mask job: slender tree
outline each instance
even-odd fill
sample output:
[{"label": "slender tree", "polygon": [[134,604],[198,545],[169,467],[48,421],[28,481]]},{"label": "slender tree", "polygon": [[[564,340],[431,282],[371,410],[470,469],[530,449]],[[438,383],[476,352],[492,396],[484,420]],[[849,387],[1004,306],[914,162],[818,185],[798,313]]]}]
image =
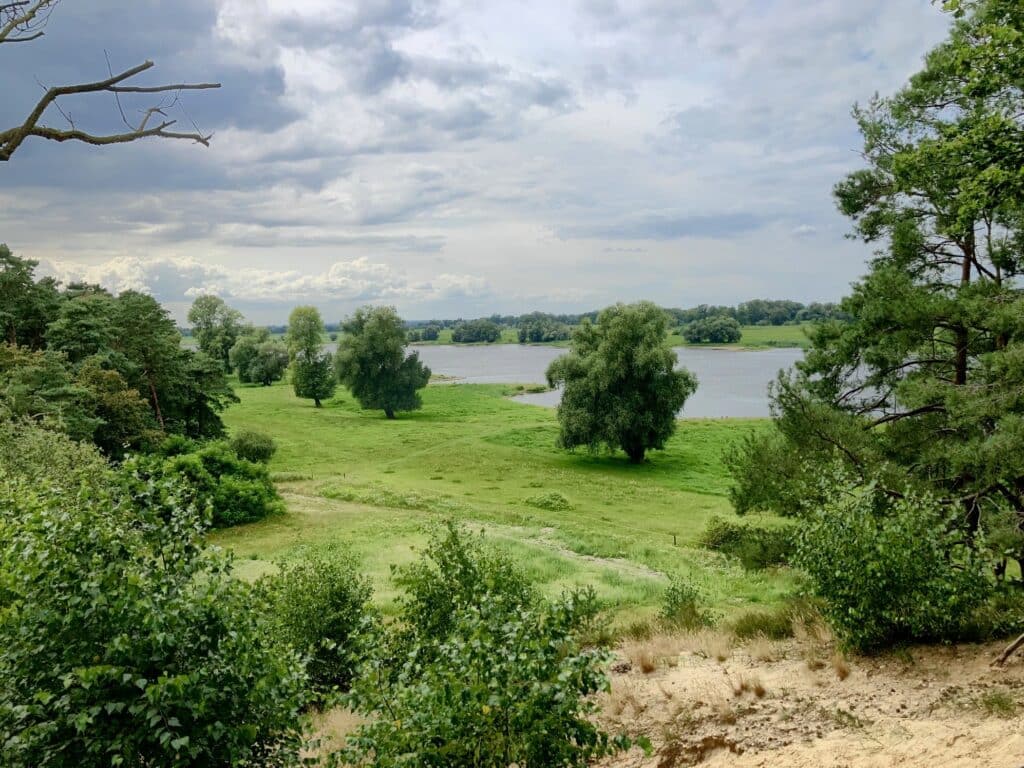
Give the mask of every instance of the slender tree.
[{"label": "slender tree", "polygon": [[415,410],[423,406],[418,390],[426,386],[430,378],[431,370],[420,362],[418,352],[407,353],[408,342],[404,324],[393,307],[364,307],[357,310],[352,317],[342,324],[344,335],[341,339],[335,361],[340,382],[349,388],[353,395],[364,409],[382,409],[388,419],[395,419],[396,412]]},{"label": "slender tree", "polygon": [[315,407],[321,407],[322,401],[333,396],[337,383],[332,355],[321,351],[325,327],[319,312],[314,306],[299,306],[290,313],[287,337],[287,344],[292,363],[292,383],[297,397],[314,400]]},{"label": "slender tree", "polygon": [[573,335],[570,353],[555,360],[547,370],[549,385],[565,387],[558,410],[561,446],[570,449],[581,445],[597,451],[601,446],[625,451],[632,463],[641,463],[648,449],[661,449],[675,430],[677,413],[697,388],[696,378],[685,369],[676,370],[677,357],[667,342],[668,315],[650,301],[632,305],[619,304],[601,311],[595,324],[585,319]]}]

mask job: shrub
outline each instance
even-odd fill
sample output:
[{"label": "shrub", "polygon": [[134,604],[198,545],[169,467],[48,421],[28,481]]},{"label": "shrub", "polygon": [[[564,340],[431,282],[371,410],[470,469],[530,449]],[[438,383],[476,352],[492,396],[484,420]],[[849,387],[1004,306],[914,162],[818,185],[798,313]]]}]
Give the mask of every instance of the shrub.
[{"label": "shrub", "polygon": [[756,570],[789,563],[795,549],[794,530],[790,527],[767,528],[746,524],[731,523],[715,516],[709,522],[700,539],[701,546],[739,559],[747,570]]},{"label": "shrub", "polygon": [[963,631],[976,607],[992,593],[981,555],[967,544],[954,513],[928,495],[909,489],[899,498],[894,499],[873,485],[855,487],[835,477],[830,500],[799,529],[796,563],[812,577],[814,593],[823,599],[823,613],[844,641],[853,647],[865,650],[902,642],[956,639]]},{"label": "shrub", "polygon": [[740,325],[734,318],[725,316],[714,316],[696,320],[686,325],[682,330],[682,335],[685,340],[691,343],[735,343],[740,341],[742,337],[742,330]]},{"label": "shrub", "polygon": [[402,571],[400,581],[411,592],[401,601],[403,621],[416,630],[401,657],[384,652],[371,660],[355,685],[347,703],[370,721],[348,740],[347,750],[335,757],[347,765],[501,768],[514,764],[526,766],[582,766],[627,744],[626,739],[612,739],[591,721],[597,706],[591,695],[609,687],[601,668],[607,657],[603,652],[582,650],[577,635],[594,614],[593,592],[578,593],[551,604],[539,600],[523,577],[505,559],[487,550],[478,539],[468,539],[452,524],[433,540],[419,563]]},{"label": "shrub", "polygon": [[663,603],[659,616],[662,622],[673,628],[691,630],[714,625],[714,617],[702,607],[703,598],[699,591],[690,583],[678,577],[673,577],[663,599]]},{"label": "shrub", "polygon": [[544,494],[540,494],[529,497],[525,499],[525,503],[536,508],[549,511],[564,511],[571,510],[572,506],[568,499],[562,494],[556,491],[552,491]]},{"label": "shrub", "polygon": [[[100,460],[89,459],[90,472],[71,477],[57,470],[47,483],[0,463],[0,764],[14,768],[54,765],[95,766],[298,765],[301,742],[300,708],[304,705],[305,678],[299,656],[272,636],[260,596],[232,573],[226,556],[203,546],[204,518],[181,502],[172,481],[162,479],[126,495]],[[48,438],[54,456],[83,450],[52,434]]]},{"label": "shrub", "polygon": [[331,556],[313,555],[295,564],[282,566],[281,574],[267,582],[272,605],[272,614],[279,636],[307,658],[307,670],[313,689],[322,695],[334,690],[348,690],[365,648],[365,638],[372,616],[369,603],[372,593],[369,580],[359,575],[351,561],[337,552]]},{"label": "shrub", "polygon": [[733,634],[740,639],[748,639],[758,637],[763,637],[776,640],[793,637],[793,612],[790,606],[786,605],[772,610],[755,610],[744,613],[733,621],[731,627]]},{"label": "shrub", "polygon": [[537,599],[536,592],[522,573],[509,558],[486,547],[480,537],[470,537],[454,522],[448,521],[444,528],[434,533],[420,560],[403,568],[395,569],[395,581],[406,593],[400,600],[402,618],[411,633],[424,638],[443,639],[451,631],[455,615],[460,609],[487,604],[492,610],[511,615],[534,604]]},{"label": "shrub", "polygon": [[284,507],[271,480],[266,466],[239,458],[227,443],[215,442],[189,453],[183,453],[164,458],[157,456],[139,456],[128,459],[124,464],[125,472],[122,477],[129,487],[138,491],[151,482],[166,479],[173,480],[173,485],[188,503],[193,503],[201,508],[209,507],[214,527],[224,527],[256,521],[284,511]]},{"label": "shrub", "polygon": [[497,342],[501,336],[501,328],[491,320],[480,319],[460,323],[454,327],[451,338],[454,343],[490,343]]},{"label": "shrub", "polygon": [[230,441],[231,447],[239,458],[252,462],[267,464],[277,450],[276,442],[269,436],[263,433],[249,430],[239,432]]}]

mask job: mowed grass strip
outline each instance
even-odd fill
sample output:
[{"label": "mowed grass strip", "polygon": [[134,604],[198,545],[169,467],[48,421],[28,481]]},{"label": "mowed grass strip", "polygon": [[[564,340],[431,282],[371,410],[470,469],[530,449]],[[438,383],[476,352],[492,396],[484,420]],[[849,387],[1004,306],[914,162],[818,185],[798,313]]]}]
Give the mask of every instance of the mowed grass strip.
[{"label": "mowed grass strip", "polygon": [[732,517],[721,453],[746,432],[767,427],[765,420],[685,420],[665,451],[653,452],[645,465],[631,466],[624,456],[569,453],[556,448],[557,422],[553,410],[516,403],[506,397],[515,389],[499,385],[438,385],[423,390],[424,409],[389,421],[379,412],[361,410],[346,391],[319,409],[293,395],[289,385],[237,387],[241,402],[224,413],[229,429],[255,429],[272,435],[280,446],[270,466],[288,506],[287,515],[215,534],[214,541],[237,552],[243,576],[273,570],[275,561],[297,557],[310,548],[332,547],[352,552],[374,580],[381,605],[389,608],[395,595],[389,568],[415,559],[432,526],[449,517],[463,521],[511,553],[550,594],[589,583],[623,620],[651,615],[657,608],[668,574],[683,574],[693,579],[722,614],[729,614],[753,604],[774,604],[795,588],[789,572],[748,573],[720,556],[694,547],[710,516]]}]

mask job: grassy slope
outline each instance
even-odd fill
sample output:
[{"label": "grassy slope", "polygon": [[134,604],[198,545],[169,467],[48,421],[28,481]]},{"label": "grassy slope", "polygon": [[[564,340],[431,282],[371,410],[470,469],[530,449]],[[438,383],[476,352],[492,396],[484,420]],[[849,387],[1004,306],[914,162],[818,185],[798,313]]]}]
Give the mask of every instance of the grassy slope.
[{"label": "grassy slope", "polygon": [[[319,410],[293,396],[287,384],[267,388],[239,387],[242,402],[224,414],[229,428],[254,428],[274,435],[280,448],[271,465],[290,510],[286,516],[216,534],[215,540],[240,554],[242,573],[253,575],[272,567],[272,561],[295,556],[306,547],[339,545],[360,557],[386,607],[393,598],[388,566],[409,561],[433,524],[450,516],[487,529],[489,537],[503,544],[550,593],[578,584],[593,584],[624,620],[653,612],[661,598],[667,572],[692,576],[724,614],[753,603],[772,603],[793,587],[787,574],[748,574],[714,554],[691,547],[711,515],[731,516],[720,457],[724,448],[748,429],[764,428],[762,421],[685,421],[664,452],[654,452],[649,463],[636,468],[620,457],[569,454],[554,448],[557,426],[552,410],[514,403],[504,397],[510,388],[480,385],[432,386],[424,391],[424,409],[389,422],[378,412],[362,412],[346,392]],[[545,510],[529,505],[527,499],[556,491],[570,500],[571,510]]]}]

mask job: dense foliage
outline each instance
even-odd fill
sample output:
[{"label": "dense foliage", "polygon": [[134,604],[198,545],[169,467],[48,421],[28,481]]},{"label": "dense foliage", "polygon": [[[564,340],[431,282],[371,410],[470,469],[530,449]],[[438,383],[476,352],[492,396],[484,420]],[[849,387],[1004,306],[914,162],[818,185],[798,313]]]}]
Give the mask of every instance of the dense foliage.
[{"label": "dense foliage", "polygon": [[787,564],[791,561],[796,546],[795,529],[791,526],[769,528],[752,524],[734,523],[716,517],[711,519],[701,536],[700,541],[701,546],[740,560],[744,567],[750,570],[757,570]]},{"label": "dense foliage", "polygon": [[352,562],[339,552],[309,554],[297,563],[284,564],[279,575],[267,583],[271,606],[271,614],[278,636],[303,654],[312,688],[321,696],[340,690],[349,690],[359,662],[368,651],[367,643],[371,635],[373,612],[369,603],[372,592],[369,581],[357,572]]},{"label": "dense foliage", "polygon": [[180,499],[174,486],[161,480],[127,493],[95,451],[40,429],[0,426],[0,764],[13,767],[130,765],[193,766],[291,765],[298,764],[305,679],[299,656],[273,637],[257,592],[232,575],[228,560],[203,545],[204,518]]},{"label": "dense foliage", "polygon": [[333,398],[337,385],[337,379],[333,357],[330,353],[324,352],[309,358],[301,356],[295,359],[292,365],[291,373],[293,388],[297,397],[313,400],[316,408],[322,407],[322,401]]},{"label": "dense foliage", "polygon": [[237,370],[239,381],[243,383],[256,383],[267,386],[283,378],[289,362],[288,349],[283,343],[271,339],[268,329],[262,328],[251,330],[240,336],[231,349],[229,355],[231,363]]},{"label": "dense foliage", "polygon": [[167,456],[156,454],[134,456],[124,462],[123,473],[128,487],[140,493],[156,481],[174,490],[175,494],[186,502],[209,511],[213,526],[223,527],[256,521],[285,510],[264,464],[244,459],[227,442],[213,442],[197,447],[186,442],[173,441],[163,449]]},{"label": "dense foliage", "polygon": [[669,317],[650,301],[631,305],[618,304],[601,312],[596,323],[584,322],[573,334],[570,353],[555,360],[547,371],[549,386],[565,386],[558,412],[560,427],[559,445],[571,449],[581,445],[597,451],[601,446],[624,450],[632,462],[641,462],[649,449],[660,449],[675,431],[677,413],[697,387],[697,380],[685,369],[675,370],[677,357],[665,340]]},{"label": "dense foliage", "polygon": [[419,563],[403,572],[401,582],[410,592],[402,604],[400,638],[381,645],[398,644],[403,652],[370,660],[349,701],[353,707],[371,720],[352,737],[343,758],[354,764],[467,768],[504,768],[510,765],[581,766],[626,744],[623,739],[613,740],[589,719],[596,706],[588,696],[609,686],[601,668],[603,654],[581,649],[576,632],[592,608],[592,601],[569,596],[553,603],[540,601],[518,570],[450,525],[444,535],[435,539]]},{"label": "dense foliage", "polygon": [[459,322],[452,330],[452,341],[456,343],[492,343],[498,341],[501,337],[501,327],[493,321],[486,319]]},{"label": "dense foliage", "polygon": [[230,351],[243,331],[243,318],[240,312],[227,306],[223,300],[216,296],[203,295],[196,298],[188,314],[188,320],[192,325],[192,331],[200,350],[212,358],[221,361],[227,373],[232,373],[232,363],[230,357]]},{"label": "dense foliage", "polygon": [[292,363],[292,384],[297,397],[314,400],[315,407],[320,408],[323,401],[333,397],[337,383],[333,359],[330,354],[321,350],[325,328],[318,310],[310,306],[301,306],[294,309],[290,315],[287,337],[287,344]]},{"label": "dense foliage", "polygon": [[799,527],[796,563],[811,576],[815,594],[823,600],[825,614],[844,641],[857,649],[871,649],[899,642],[953,639],[962,633],[976,610],[992,592],[991,582],[986,573],[987,560],[965,540],[948,508],[931,496],[909,490],[896,499],[875,485],[855,486],[842,476],[826,488],[827,501]]},{"label": "dense foliage", "polygon": [[518,338],[520,343],[539,343],[566,340],[570,338],[571,334],[569,326],[556,320],[553,316],[542,313],[535,313],[520,317],[518,325]]},{"label": "dense foliage", "polygon": [[268,463],[276,451],[277,446],[273,438],[266,434],[251,430],[243,430],[234,434],[230,441],[230,447],[240,458],[251,462]]},{"label": "dense foliage", "polygon": [[181,349],[179,332],[165,310],[153,298],[130,290],[115,296],[98,287],[73,284],[63,289],[52,279],[34,280],[35,262],[13,256],[5,246],[0,246],[0,295],[4,296],[0,317],[4,323],[7,344],[0,353],[0,400],[9,414],[31,418],[80,439],[94,442],[109,454],[119,455],[128,449],[145,448],[159,432],[205,438],[224,434],[219,413],[235,399],[220,363],[202,353]]},{"label": "dense foliage", "polygon": [[415,328],[408,331],[407,338],[409,342],[437,341],[440,334],[440,328],[436,325],[431,324],[421,328]]},{"label": "dense foliage", "polygon": [[730,317],[718,316],[693,321],[682,328],[682,335],[685,340],[691,343],[734,343],[739,342],[742,336],[742,330],[738,321]]},{"label": "dense foliage", "polygon": [[[876,482],[892,492],[908,480],[930,489],[948,511],[953,524],[968,538],[988,526],[987,520],[1016,519],[1018,544],[1008,543],[1007,552],[1024,551],[1024,338],[1024,299],[1017,278],[1024,264],[1024,94],[1019,85],[1024,65],[1024,8],[1013,0],[980,0],[960,3],[963,14],[944,41],[927,56],[924,68],[893,98],[877,98],[854,112],[864,140],[866,167],[849,175],[835,190],[840,209],[854,221],[855,234],[878,248],[869,270],[841,305],[853,322],[824,322],[811,333],[811,348],[794,373],[781,377],[772,392],[778,435],[750,443],[744,459],[734,463],[741,506],[790,511],[793,497],[811,495],[822,466],[838,458],[861,483]],[[781,465],[797,469],[794,482],[771,494],[742,478],[778,472]]]},{"label": "dense foliage", "polygon": [[420,362],[418,352],[407,353],[407,338],[404,324],[393,307],[364,307],[357,310],[342,326],[344,334],[339,343],[335,361],[339,381],[349,389],[363,409],[382,409],[389,420],[395,418],[396,412],[416,410],[423,406],[418,390],[429,384],[431,370]]}]

